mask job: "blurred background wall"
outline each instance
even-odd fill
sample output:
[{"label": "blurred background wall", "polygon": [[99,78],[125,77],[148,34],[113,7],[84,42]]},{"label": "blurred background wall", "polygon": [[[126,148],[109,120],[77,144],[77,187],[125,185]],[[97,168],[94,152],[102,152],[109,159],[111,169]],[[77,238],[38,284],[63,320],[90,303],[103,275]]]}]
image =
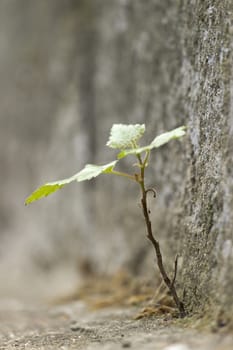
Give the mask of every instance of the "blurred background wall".
[{"label": "blurred background wall", "polygon": [[[162,244],[168,266],[172,267],[175,255],[179,252],[184,262],[179,271],[179,279],[185,287],[186,303],[191,310],[210,301],[228,306],[232,304],[232,282],[229,271],[232,267],[232,197],[229,190],[232,185],[232,152],[232,115],[230,93],[232,87],[231,56],[231,6],[228,0],[221,1],[125,0],[1,0],[0,5],[0,192],[0,275],[2,283],[0,290],[1,295],[26,295],[64,293],[71,289],[84,273],[87,266],[93,266],[96,272],[112,273],[122,267],[127,267],[135,274],[144,273],[155,279],[153,251],[145,238],[145,231],[140,210],[138,189],[124,179],[107,176],[82,184],[73,184],[46,199],[25,208],[23,202],[29,193],[43,183],[72,175],[82,168],[85,163],[104,163],[114,159],[115,153],[105,147],[111,125],[115,123],[147,123],[146,143],[159,133],[184,124],[190,128],[185,141],[171,143],[152,156],[152,169],[148,173],[148,184],[157,187],[158,195],[155,203],[151,203],[155,231]],[[123,169],[134,161],[130,159],[122,163]]]},{"label": "blurred background wall", "polygon": [[[139,193],[134,184],[128,184],[125,180],[105,177],[82,185],[73,185],[45,200],[25,208],[23,204],[25,197],[36,187],[45,182],[69,176],[81,169],[86,162],[99,163],[114,159],[115,153],[105,147],[112,122],[133,123],[147,123],[147,142],[158,133],[184,123],[186,118],[175,109],[179,102],[179,94],[176,89],[178,76],[179,54],[176,37],[177,33],[174,29],[177,9],[168,2],[148,1],[146,6],[140,1],[66,1],[3,0],[0,4],[1,27],[0,50],[0,68],[1,72],[0,93],[0,116],[1,200],[0,204],[1,252],[1,275],[3,279],[2,292],[13,293],[23,285],[37,286],[36,291],[48,285],[45,281],[55,281],[61,289],[73,285],[82,264],[95,264],[100,271],[110,273],[125,264],[139,271],[142,267],[149,246],[144,237],[144,228],[139,207]],[[169,206],[178,180],[177,176],[165,186],[160,183],[159,171],[156,179],[153,173],[149,175],[151,183],[162,185],[159,191],[164,191],[163,205]],[[179,144],[165,151],[163,157],[167,158],[169,152],[179,153]],[[157,169],[163,168],[161,155],[156,162]],[[174,173],[180,166],[178,162],[172,165]],[[28,293],[35,292],[29,288]]]}]

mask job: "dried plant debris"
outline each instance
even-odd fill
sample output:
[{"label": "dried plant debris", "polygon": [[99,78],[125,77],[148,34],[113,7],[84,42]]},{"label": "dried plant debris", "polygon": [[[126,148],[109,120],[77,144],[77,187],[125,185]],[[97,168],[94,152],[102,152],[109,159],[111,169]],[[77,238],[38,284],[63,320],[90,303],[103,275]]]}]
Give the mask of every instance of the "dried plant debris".
[{"label": "dried plant debris", "polygon": [[76,300],[83,300],[91,310],[96,310],[109,307],[127,306],[126,307],[136,306],[141,310],[135,315],[134,319],[140,319],[146,317],[166,315],[175,316],[176,314],[176,308],[173,299],[169,294],[163,282],[157,285],[140,277],[136,278],[124,270],[122,270],[111,276],[91,276],[73,294],[55,301],[59,303]]}]

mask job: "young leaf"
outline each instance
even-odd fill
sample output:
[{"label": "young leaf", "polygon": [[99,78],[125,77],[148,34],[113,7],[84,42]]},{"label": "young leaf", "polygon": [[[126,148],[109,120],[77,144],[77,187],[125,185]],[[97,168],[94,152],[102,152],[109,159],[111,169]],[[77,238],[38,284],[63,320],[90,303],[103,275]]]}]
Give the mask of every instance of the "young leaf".
[{"label": "young leaf", "polygon": [[26,198],[25,203],[25,205],[27,205],[31,203],[44,197],[46,197],[51,194],[62,188],[67,184],[75,180],[74,176],[71,177],[63,180],[59,180],[54,182],[47,183],[36,189],[30,196]]},{"label": "young leaf", "polygon": [[164,133],[156,137],[152,142],[152,143],[146,146],[142,147],[127,149],[122,150],[118,155],[116,158],[121,159],[127,156],[128,155],[132,154],[136,155],[141,153],[144,152],[152,150],[153,148],[157,148],[163,145],[173,139],[177,139],[185,135],[185,126],[181,126],[181,127],[175,129],[169,132]]},{"label": "young leaf", "polygon": [[88,164],[77,174],[75,176],[77,181],[79,182],[91,179],[92,178],[96,177],[102,173],[111,173],[115,166],[117,162],[117,160],[114,161],[105,165],[100,166],[96,165]]},{"label": "young leaf", "polygon": [[63,180],[59,180],[54,182],[47,183],[43,185],[34,191],[25,201],[25,205],[29,204],[33,202],[49,195],[64,187],[66,185],[72,182],[72,181],[76,181],[80,182],[82,181],[89,180],[92,178],[96,177],[102,173],[111,173],[115,166],[117,162],[117,160],[110,163],[101,166],[88,164],[79,172],[71,177]]},{"label": "young leaf", "polygon": [[111,129],[109,139],[106,145],[112,148],[114,148],[122,150],[128,148],[133,148],[139,139],[141,138],[145,131],[145,125],[143,124],[128,125],[122,124],[114,124]]},{"label": "young leaf", "polygon": [[181,127],[175,129],[169,132],[166,132],[158,136],[153,140],[151,144],[152,148],[157,148],[163,145],[173,139],[177,139],[185,135],[186,132],[185,131],[186,127],[185,126],[181,126]]}]

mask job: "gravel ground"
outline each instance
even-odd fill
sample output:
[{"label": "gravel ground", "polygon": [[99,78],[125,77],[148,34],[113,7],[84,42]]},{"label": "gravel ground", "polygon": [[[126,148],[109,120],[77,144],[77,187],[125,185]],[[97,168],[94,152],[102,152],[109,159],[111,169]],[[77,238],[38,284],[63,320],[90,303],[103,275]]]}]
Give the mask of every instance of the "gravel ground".
[{"label": "gravel ground", "polygon": [[0,303],[0,350],[32,350],[36,349],[53,350],[57,349],[66,350],[76,349],[97,350],[114,350],[126,348],[152,350],[197,350],[233,350],[233,337],[230,335],[206,333],[192,329],[174,325],[174,322],[158,318],[151,318],[138,320],[134,320],[133,317],[138,310],[133,307],[129,308],[111,308],[93,311],[89,311],[83,302],[74,302],[65,304],[61,306],[29,305],[13,300],[2,300]]}]

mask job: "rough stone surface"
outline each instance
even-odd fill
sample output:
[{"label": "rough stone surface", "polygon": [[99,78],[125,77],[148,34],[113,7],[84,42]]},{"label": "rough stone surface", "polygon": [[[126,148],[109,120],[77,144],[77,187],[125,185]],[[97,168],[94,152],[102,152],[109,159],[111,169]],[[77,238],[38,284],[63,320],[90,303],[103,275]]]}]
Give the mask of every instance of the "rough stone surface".
[{"label": "rough stone surface", "polygon": [[24,305],[19,302],[7,301],[4,307],[0,305],[0,319],[1,323],[0,346],[0,350],[12,350],[17,348],[19,350],[34,350],[39,349],[54,350],[61,349],[65,350],[78,349],[92,350],[105,349],[114,350],[127,348],[151,350],[155,348],[159,350],[192,350],[196,349],[205,350],[228,350],[232,349],[233,337],[222,334],[215,335],[210,333],[201,333],[195,330],[188,330],[181,326],[175,325],[161,319],[154,319],[134,321],[132,318],[136,309],[111,309],[93,312],[88,311],[86,307],[80,302],[51,307],[39,305],[36,306]]},{"label": "rough stone surface", "polygon": [[232,162],[232,109],[230,99],[232,92],[232,37],[231,33],[232,5],[231,1],[208,1],[204,2],[192,2],[182,7],[184,18],[181,36],[183,40],[182,61],[183,74],[182,85],[185,92],[185,109],[189,119],[189,142],[187,150],[187,171],[184,184],[185,188],[182,203],[182,212],[178,224],[183,247],[184,266],[183,271],[183,282],[187,293],[185,297],[186,303],[192,310],[196,310],[199,305],[202,309],[204,303],[211,304],[216,312],[217,305],[228,313],[226,318],[231,317],[233,301],[231,292],[232,286],[231,269],[232,271],[232,196],[231,192],[232,180],[231,166]]},{"label": "rough stone surface", "polygon": [[[1,74],[0,91],[1,132],[0,143],[1,177],[0,227],[1,233],[1,277],[4,281],[0,291],[2,295],[47,293],[54,294],[70,289],[78,278],[77,266],[86,266],[91,262],[98,271],[111,272],[126,264],[136,273],[153,275],[153,252],[145,239],[137,189],[123,179],[106,177],[78,186],[73,185],[49,198],[26,209],[22,205],[24,197],[41,183],[70,175],[80,169],[87,162],[104,162],[112,159],[115,153],[103,148],[112,122],[132,123],[145,122],[148,130],[145,142],[151,140],[156,134],[183,124],[189,127],[185,141],[171,143],[152,156],[152,170],[148,172],[148,185],[156,186],[158,193],[157,203],[151,203],[152,216],[156,233],[166,257],[166,263],[171,270],[176,253],[181,254],[178,279],[188,310],[196,311],[208,306],[215,318],[221,317],[224,322],[232,318],[232,228],[233,219],[232,186],[232,4],[230,0],[187,1],[159,0],[137,1],[132,0],[74,1],[3,0],[0,4],[0,70]],[[133,160],[123,162],[123,168],[132,164]]]}]

